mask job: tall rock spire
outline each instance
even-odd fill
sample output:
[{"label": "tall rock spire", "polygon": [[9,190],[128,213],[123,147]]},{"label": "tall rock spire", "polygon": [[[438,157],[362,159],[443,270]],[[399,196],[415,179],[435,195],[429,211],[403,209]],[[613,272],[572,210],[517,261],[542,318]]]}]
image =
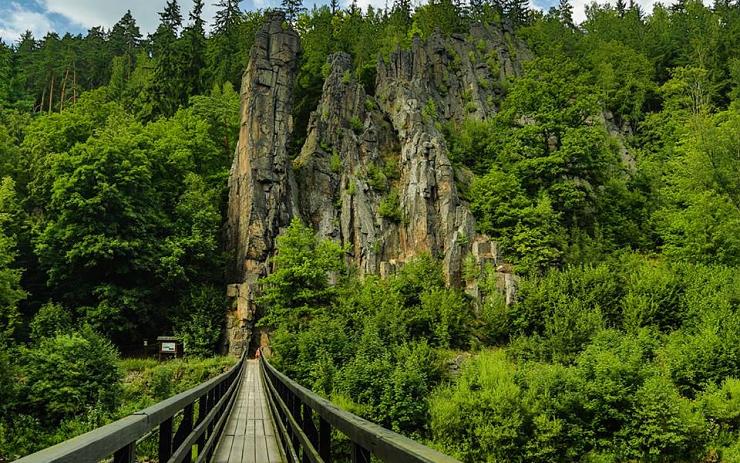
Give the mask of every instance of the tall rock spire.
[{"label": "tall rock spire", "polygon": [[229,352],[238,354],[248,347],[255,311],[253,300],[254,286],[257,278],[267,273],[267,262],[280,229],[288,224],[296,213],[294,196],[296,192],[291,175],[291,161],[287,149],[293,126],[292,115],[292,93],[300,49],[299,36],[286,24],[283,13],[275,12],[269,15],[263,28],[258,32],[241,85],[241,121],[238,144],[229,179],[228,217],[226,227],[227,246],[233,258],[227,272],[229,297],[234,298],[235,306],[227,324],[227,339]]}]

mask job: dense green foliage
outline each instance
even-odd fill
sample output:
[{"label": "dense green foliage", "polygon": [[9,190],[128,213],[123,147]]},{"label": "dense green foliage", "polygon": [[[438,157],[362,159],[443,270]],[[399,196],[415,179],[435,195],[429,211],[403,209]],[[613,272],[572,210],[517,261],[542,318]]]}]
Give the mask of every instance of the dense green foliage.
[{"label": "dense green foliage", "polygon": [[[383,281],[368,277],[359,280],[341,266],[340,248],[316,240],[310,230],[295,222],[280,245],[276,272],[267,279],[264,323],[273,326],[276,361],[286,373],[364,417],[428,442],[465,461],[737,461],[740,442],[738,379],[740,375],[738,236],[740,213],[738,62],[731,51],[740,45],[740,12],[736,4],[718,2],[710,9],[697,2],[685,2],[644,15],[636,5],[592,6],[580,27],[575,27],[567,1],[546,14],[516,15],[516,7],[484,3],[465,10],[449,2],[432,2],[411,13],[398,1],[386,22],[377,23],[377,13],[338,15],[322,8],[299,18],[298,24],[308,43],[299,85],[306,100],[321,87],[316,71],[331,50],[346,50],[354,56],[358,79],[366,75],[365,52],[388,53],[388,42],[405,46],[415,33],[426,37],[436,25],[445,33],[464,32],[470,19],[511,22],[534,53],[522,76],[506,83],[498,112],[491,118],[448,125],[446,131],[453,164],[472,173],[472,183],[460,185],[477,217],[479,230],[493,237],[520,277],[517,301],[508,307],[496,290],[494,270],[466,265],[466,281],[477,282],[485,297],[480,304],[445,286],[432,257],[406,263],[399,273]],[[366,35],[356,26],[363,49],[342,37],[342,27],[351,21],[384,30],[384,34]],[[434,106],[424,108],[424,118],[438,118]],[[474,350],[468,360],[449,349]]]},{"label": "dense green foliage", "polygon": [[[464,461],[699,461],[713,454],[731,462],[740,438],[738,387],[740,361],[740,273],[733,267],[678,262],[631,253],[617,254],[599,265],[573,266],[522,280],[517,302],[508,307],[495,292],[491,269],[483,269],[478,277],[487,296],[481,308],[457,290],[446,288],[438,264],[429,256],[411,261],[386,280],[369,277],[360,280],[344,271],[333,275],[338,284],[330,285],[327,270],[341,268],[341,254],[334,243],[317,241],[310,229],[295,221],[279,243],[278,270],[267,279],[269,300],[288,300],[297,288],[313,302],[282,305],[279,310],[269,310],[263,322],[273,325],[274,362],[287,374],[352,411],[392,429],[426,440]],[[458,352],[485,345],[492,345],[464,362],[459,374],[448,368],[466,357]]]},{"label": "dense green foliage", "polygon": [[[434,256],[417,257],[389,279],[357,278],[338,243],[321,240],[296,220],[278,240],[278,253],[260,299],[262,325],[271,329],[276,363],[290,376],[362,416],[426,442],[465,461],[740,461],[740,102],[740,6],[720,0],[710,7],[688,0],[644,14],[636,3],[589,6],[584,23],[574,25],[572,6],[565,0],[547,13],[529,10],[524,0],[437,0],[414,7],[406,0],[397,0],[386,9],[328,6],[304,10],[300,0],[283,2],[303,46],[294,96],[295,146],[302,144],[310,114],[317,106],[331,52],[344,51],[353,56],[353,75],[373,94],[377,59],[434,33],[466,35],[475,21],[501,27],[527,45],[532,54],[519,77],[497,82],[496,112],[492,117],[444,124],[435,105],[427,102],[421,114],[443,128],[462,191],[477,219],[478,230],[496,239],[500,253],[520,277],[516,303],[507,306],[497,289],[497,272],[466,259],[465,280],[481,289],[481,302],[447,286]],[[165,3],[157,29],[145,38],[129,12],[109,31],[97,26],[83,36],[49,34],[38,40],[29,33],[10,46],[0,42],[0,459],[20,455],[85,431],[175,393],[173,378],[183,389],[220,370],[224,362],[151,364],[127,360],[123,383],[116,358],[161,333],[178,333],[190,354],[210,356],[219,344],[224,315],[222,226],[228,171],[239,125],[239,83],[263,12],[241,12],[236,0],[220,0],[212,31],[206,31],[202,0],[186,7],[173,0]],[[388,220],[405,221],[388,174],[377,170],[370,180],[388,193],[379,213]]]},{"label": "dense green foliage", "polygon": [[[26,360],[17,372],[11,374],[13,388],[3,388],[3,394],[10,392],[20,397],[28,397],[28,402],[19,402],[8,411],[12,416],[12,420],[6,420],[0,427],[0,455],[10,459],[42,449],[131,414],[199,384],[225,371],[233,365],[235,359],[227,357],[177,359],[162,363],[152,359],[136,359],[118,360],[118,354],[110,343],[86,328],[44,339],[38,346],[31,347],[23,353]],[[146,442],[139,447],[139,453],[156,455],[156,442]],[[23,389],[31,392],[25,395]]]}]

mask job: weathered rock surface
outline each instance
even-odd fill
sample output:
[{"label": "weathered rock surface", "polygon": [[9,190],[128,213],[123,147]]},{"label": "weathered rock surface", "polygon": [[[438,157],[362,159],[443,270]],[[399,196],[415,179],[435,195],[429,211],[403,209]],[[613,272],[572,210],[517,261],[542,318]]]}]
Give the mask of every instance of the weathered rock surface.
[{"label": "weathered rock surface", "polygon": [[283,17],[276,13],[257,34],[242,82],[241,93],[241,124],[237,148],[229,179],[229,198],[226,237],[230,250],[236,255],[232,266],[227,271],[228,279],[237,286],[232,286],[234,312],[229,315],[227,325],[227,337],[230,352],[239,354],[248,347],[255,310],[253,299],[256,280],[267,273],[267,261],[274,248],[274,240],[280,229],[288,224],[292,216],[296,215],[294,196],[296,192],[290,175],[291,163],[287,148],[293,125],[292,116],[292,92],[300,46],[298,34],[291,30],[283,30]]},{"label": "weathered rock surface", "polygon": [[[461,287],[463,259],[470,253],[477,264],[497,264],[496,246],[486,237],[476,233],[473,215],[458,193],[455,173],[439,123],[489,116],[496,111],[504,80],[520,73],[519,60],[525,52],[506,31],[475,25],[469,35],[446,38],[436,34],[425,41],[415,40],[410,50],[394,52],[387,61],[379,60],[374,96],[367,95],[364,88],[352,78],[351,58],[341,52],[330,57],[331,70],[324,84],[321,98],[308,123],[307,137],[300,153],[287,153],[292,129],[291,94],[299,49],[298,36],[291,30],[282,30],[283,19],[276,14],[258,34],[242,84],[242,124],[236,156],[231,170],[227,239],[235,258],[229,272],[229,293],[235,303],[226,328],[230,352],[238,354],[247,347],[253,331],[255,282],[267,273],[277,234],[296,216],[314,228],[319,235],[349,245],[348,262],[364,274],[390,275],[408,260],[425,252],[441,258],[448,284]],[[502,273],[503,291],[512,298],[514,279]]]}]

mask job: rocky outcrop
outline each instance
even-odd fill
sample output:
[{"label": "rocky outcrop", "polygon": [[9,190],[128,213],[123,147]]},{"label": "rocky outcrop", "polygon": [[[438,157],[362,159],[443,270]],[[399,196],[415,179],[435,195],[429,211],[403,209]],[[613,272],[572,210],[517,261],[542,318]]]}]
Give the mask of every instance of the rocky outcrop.
[{"label": "rocky outcrop", "polygon": [[[474,26],[469,35],[445,38],[437,34],[424,41],[415,39],[410,50],[399,51],[378,62],[376,86],[371,96],[352,76],[351,58],[342,52],[329,57],[330,70],[319,102],[308,123],[306,140],[299,153],[289,154],[287,150],[291,129],[291,92],[299,46],[296,33],[283,29],[281,16],[272,16],[257,38],[242,85],[242,124],[236,156],[231,172],[227,238],[234,255],[229,292],[234,302],[228,325],[229,351],[240,354],[251,336],[254,315],[254,293],[256,280],[269,272],[269,259],[274,251],[275,238],[292,217],[299,217],[321,236],[348,245],[347,261],[362,274],[389,275],[411,258],[425,252],[440,257],[448,284],[462,287],[463,259],[470,254],[477,265],[497,264],[496,246],[486,237],[476,233],[474,217],[458,192],[456,179],[465,178],[452,167],[440,123],[471,118],[483,118],[495,112],[506,79],[520,72],[518,56],[526,53],[506,31],[484,26]],[[502,274],[503,290],[510,294],[515,280]]]},{"label": "rocky outcrop", "polygon": [[263,28],[257,33],[241,88],[241,123],[237,148],[229,179],[228,219],[226,226],[226,237],[229,249],[236,256],[227,272],[229,280],[235,283],[228,288],[234,307],[227,320],[227,336],[230,352],[238,354],[246,349],[251,337],[251,326],[255,315],[254,294],[256,280],[267,273],[267,261],[274,248],[274,241],[281,227],[285,227],[296,213],[295,190],[291,176],[291,160],[287,150],[289,138],[293,128],[292,114],[292,94],[300,45],[298,36],[292,29],[283,29],[284,19],[280,14],[273,14]]}]

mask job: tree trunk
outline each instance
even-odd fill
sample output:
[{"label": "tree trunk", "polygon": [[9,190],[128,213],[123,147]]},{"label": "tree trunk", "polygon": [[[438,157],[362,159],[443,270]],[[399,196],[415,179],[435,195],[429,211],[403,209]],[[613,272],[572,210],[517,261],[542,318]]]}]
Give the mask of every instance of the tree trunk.
[{"label": "tree trunk", "polygon": [[55,82],[54,75],[52,75],[51,83],[50,87],[49,98],[48,113],[51,114],[52,110],[53,102],[54,84]]},{"label": "tree trunk", "polygon": [[64,106],[66,95],[66,85],[68,77],[69,71],[68,67],[65,71],[65,73],[64,78],[62,84],[60,98],[60,112],[62,112],[64,108]]}]

